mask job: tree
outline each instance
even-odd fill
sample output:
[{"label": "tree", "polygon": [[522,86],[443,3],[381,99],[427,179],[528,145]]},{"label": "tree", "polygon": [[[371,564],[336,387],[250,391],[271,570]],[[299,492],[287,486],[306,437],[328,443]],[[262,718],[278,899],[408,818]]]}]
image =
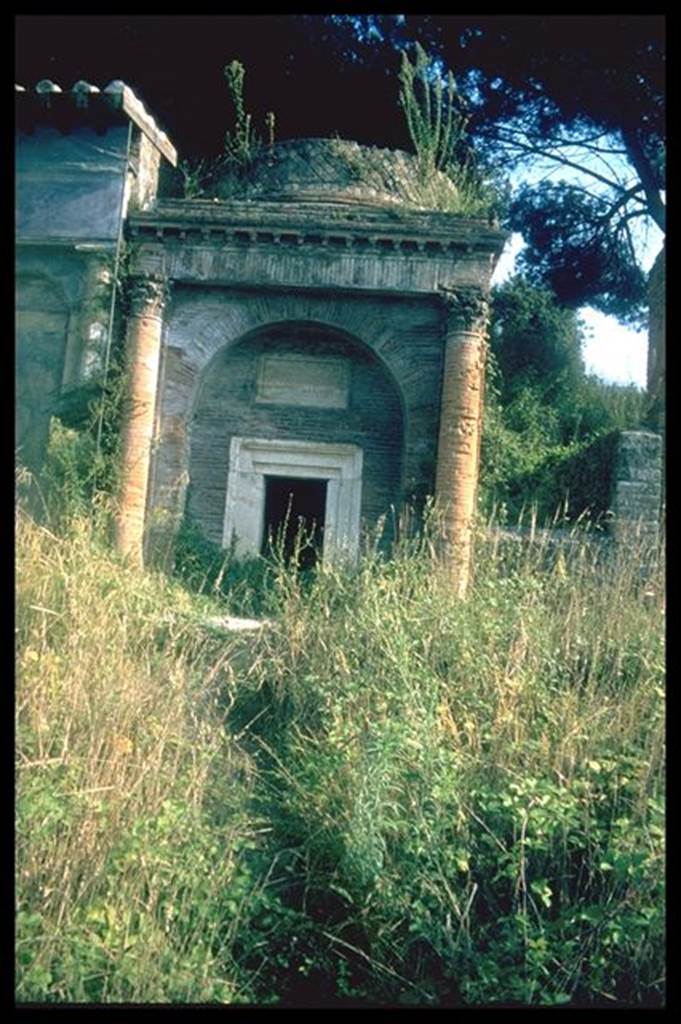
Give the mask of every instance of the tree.
[{"label": "tree", "polygon": [[493,290],[490,346],[501,380],[501,399],[506,404],[523,388],[529,385],[541,388],[543,400],[549,403],[558,401],[563,394],[574,394],[584,375],[584,369],[581,353],[583,334],[577,314],[560,306],[550,289],[533,287],[523,276],[517,276]]},{"label": "tree", "polygon": [[515,429],[524,429],[523,417],[528,407],[527,393],[532,392],[532,401],[547,411],[542,426],[545,441],[558,444],[587,441],[606,431],[638,428],[644,409],[643,395],[633,386],[608,385],[586,375],[581,352],[584,339],[584,329],[578,313],[559,304],[554,294],[547,288],[533,286],[521,273],[492,290],[490,337],[490,400],[499,402],[504,411],[506,422]]},{"label": "tree", "polygon": [[[550,176],[551,181],[535,181],[518,191],[510,210],[509,225],[523,234],[527,247],[520,262],[532,281],[549,285],[564,304],[576,307],[588,303],[627,322],[639,325],[644,317],[646,278],[641,266],[641,237],[636,227],[665,229],[664,20],[661,16],[351,16],[345,19],[338,47],[348,60],[386,60],[391,48],[418,41],[441,62],[442,73],[454,69],[460,91],[468,103],[468,131],[482,153],[509,171],[523,166]],[[338,28],[339,16],[326,19]],[[353,49],[351,31],[359,38]]]},{"label": "tree", "polygon": [[611,386],[586,375],[581,357],[583,330],[577,312],[560,306],[550,289],[533,287],[521,274],[492,290],[492,308],[489,363],[481,456],[481,508],[487,515],[502,504],[513,523],[524,509],[535,506],[541,520],[552,519],[559,506],[575,517],[592,505],[595,493],[607,491],[607,479],[595,483],[593,468],[585,479],[581,479],[590,459],[583,460],[596,441],[620,430],[635,429],[640,423],[645,397],[634,387]]}]

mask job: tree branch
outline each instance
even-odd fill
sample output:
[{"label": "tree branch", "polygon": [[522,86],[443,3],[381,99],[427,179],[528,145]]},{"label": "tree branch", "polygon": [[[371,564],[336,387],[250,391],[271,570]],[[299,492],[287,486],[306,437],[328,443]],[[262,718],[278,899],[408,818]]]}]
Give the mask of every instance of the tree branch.
[{"label": "tree branch", "polygon": [[612,137],[614,132],[601,132],[590,137],[578,138],[571,139],[560,135],[543,135],[535,137],[525,129],[515,128],[507,123],[505,130],[524,135],[531,143],[535,144],[539,142],[549,143],[559,147],[577,147],[591,150],[596,153],[605,153],[615,155],[627,156],[629,151],[625,148],[615,148],[593,145],[598,139]]},{"label": "tree branch", "polygon": [[[610,206],[607,211],[603,214],[601,219],[604,221],[610,220],[620,207],[624,206],[631,200],[635,198],[638,193],[643,192],[643,187],[641,183],[637,183],[636,185],[629,188],[614,202]],[[626,216],[628,220],[633,216],[639,216],[647,213],[647,205],[640,200],[642,209]]]},{"label": "tree branch", "polygon": [[529,153],[549,159],[563,166],[569,166],[597,180],[611,188],[617,191],[621,191],[623,187],[621,183],[616,180],[614,181],[606,177],[591,169],[577,163],[565,157],[550,151],[541,149],[537,146],[522,142],[513,138],[504,138],[503,134],[497,134],[496,138],[500,141]]},{"label": "tree branch", "polygon": [[638,174],[646,196],[649,213],[662,232],[666,231],[666,210],[649,160],[634,129],[622,128],[623,139],[628,151],[631,162]]}]

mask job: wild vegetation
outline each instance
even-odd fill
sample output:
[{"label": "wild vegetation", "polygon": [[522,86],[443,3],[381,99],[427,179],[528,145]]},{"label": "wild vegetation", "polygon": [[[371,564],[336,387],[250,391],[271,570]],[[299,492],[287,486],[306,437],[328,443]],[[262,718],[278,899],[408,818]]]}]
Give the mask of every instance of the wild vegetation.
[{"label": "wild vegetation", "polygon": [[490,333],[481,460],[481,505],[486,516],[495,511],[514,522],[533,506],[540,522],[553,521],[558,509],[572,521],[585,516],[593,523],[609,511],[612,444],[617,431],[644,429],[649,409],[647,394],[634,386],[610,385],[586,374],[582,356],[583,329],[576,311],[561,307],[550,290],[534,286],[521,274],[492,289]]},{"label": "wild vegetation", "polygon": [[[244,95],[245,67],[239,60],[233,60],[223,68],[233,114],[233,127],[225,133],[222,153],[216,158],[203,158],[193,161],[183,161],[178,168],[182,177],[184,198],[191,199],[211,196],[225,199],[248,191],[247,174],[254,161],[265,147],[265,142],[253,129],[252,116],[246,109]],[[267,136],[267,146],[273,146],[275,139],[275,113],[269,110],[265,116]]]},{"label": "wild vegetation", "polygon": [[[392,560],[379,555],[375,536],[368,539],[357,571],[325,568],[303,579],[275,557],[265,579],[243,578],[222,592],[197,546],[190,583],[126,567],[108,550],[103,504],[96,517],[62,513],[59,528],[37,522],[17,508],[17,735],[16,984],[20,1002],[212,1002],[224,1004],[478,1006],[492,1003],[658,1006],[664,998],[664,689],[662,565],[650,552],[645,575],[632,554],[604,559],[584,535],[557,553],[545,540],[522,548],[480,531],[474,583],[467,601],[454,600],[440,574],[431,529],[416,533],[405,519]],[[251,634],[224,634],[214,616],[247,611],[256,591],[268,624]]]},{"label": "wild vegetation", "polygon": [[[399,98],[414,155],[414,173],[391,179],[394,197],[407,207],[415,206],[473,217],[497,218],[507,202],[506,189],[486,176],[467,138],[467,116],[453,76],[449,74],[445,84],[425,51],[417,43],[414,64],[403,51],[399,82]],[[183,162],[180,166],[184,197],[189,199],[211,197],[221,199],[248,196],[252,185],[249,175],[255,161],[275,140],[275,114],[270,110],[266,115],[267,143],[253,130],[252,115],[246,109],[244,92],[245,68],[237,59],[223,68],[233,113],[233,127],[226,132],[222,154],[217,158]],[[384,152],[374,147],[364,147],[354,155],[339,144],[339,156],[349,167],[357,179],[371,185],[377,177],[380,182],[386,173]]]},{"label": "wild vegetation", "polygon": [[[122,373],[116,359],[106,392],[53,420],[39,524],[27,513],[18,484],[16,653],[17,817],[16,995],[21,1002],[213,1002],[217,1003],[479,1005],[494,1003],[657,1006],[664,999],[664,733],[663,568],[657,551],[612,553],[584,532],[521,544],[479,529],[473,586],[466,602],[454,600],[439,572],[433,522],[420,533],[403,520],[390,561],[370,536],[358,571],[323,570],[300,577],[279,558],[239,563],[185,525],[178,543],[175,577],[132,571],[110,552],[107,529],[115,474]],[[559,490],[555,454],[631,421],[640,397],[584,379],[574,319],[548,296],[516,280],[496,294],[491,397],[483,448],[483,491],[491,503],[504,496],[511,516],[546,490],[545,508]],[[225,634],[214,623],[224,613],[262,617],[267,626],[251,634]]]},{"label": "wild vegetation", "polygon": [[454,74],[449,71],[445,82],[425,50],[416,42],[413,65],[404,50],[401,59],[399,99],[416,159],[418,190],[411,200],[433,209],[470,216],[496,217],[500,211],[503,191],[499,184],[487,179],[468,139],[467,128],[469,119],[464,102],[457,90]]}]

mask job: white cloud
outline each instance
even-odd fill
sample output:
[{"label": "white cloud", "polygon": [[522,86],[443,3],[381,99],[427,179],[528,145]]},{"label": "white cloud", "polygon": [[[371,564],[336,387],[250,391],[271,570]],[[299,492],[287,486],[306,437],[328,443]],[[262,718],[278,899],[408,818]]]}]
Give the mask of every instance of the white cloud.
[{"label": "white cloud", "polygon": [[645,389],[648,340],[646,331],[638,332],[624,327],[614,319],[590,308],[584,308],[580,312],[587,329],[587,336],[582,350],[587,373],[597,376],[609,382],[621,384],[633,384]]}]

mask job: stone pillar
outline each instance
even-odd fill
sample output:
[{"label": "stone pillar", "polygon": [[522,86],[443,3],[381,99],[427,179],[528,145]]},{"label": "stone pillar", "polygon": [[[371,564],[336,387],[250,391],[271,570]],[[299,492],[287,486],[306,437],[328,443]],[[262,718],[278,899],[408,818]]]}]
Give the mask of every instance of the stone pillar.
[{"label": "stone pillar", "polygon": [[488,301],[480,289],[468,288],[446,295],[446,332],[436,479],[436,501],[442,517],[444,567],[458,596],[465,597],[470,571],[473,521],[476,503],[483,404],[483,389]]},{"label": "stone pillar", "polygon": [[138,565],[143,565],[143,540],[152,442],[154,430],[156,401],[162,337],[163,313],[167,297],[167,283],[162,280],[145,278],[134,280],[131,289],[131,300],[126,337],[127,392],[122,437],[120,503],[116,521],[116,546],[118,551]]},{"label": "stone pillar", "polygon": [[614,463],[611,502],[611,507],[614,514],[613,531],[614,540],[635,557],[640,551],[640,542],[647,542],[653,546],[657,543],[659,533],[662,480],[662,440],[659,434],[643,431],[626,431],[619,435]]}]

